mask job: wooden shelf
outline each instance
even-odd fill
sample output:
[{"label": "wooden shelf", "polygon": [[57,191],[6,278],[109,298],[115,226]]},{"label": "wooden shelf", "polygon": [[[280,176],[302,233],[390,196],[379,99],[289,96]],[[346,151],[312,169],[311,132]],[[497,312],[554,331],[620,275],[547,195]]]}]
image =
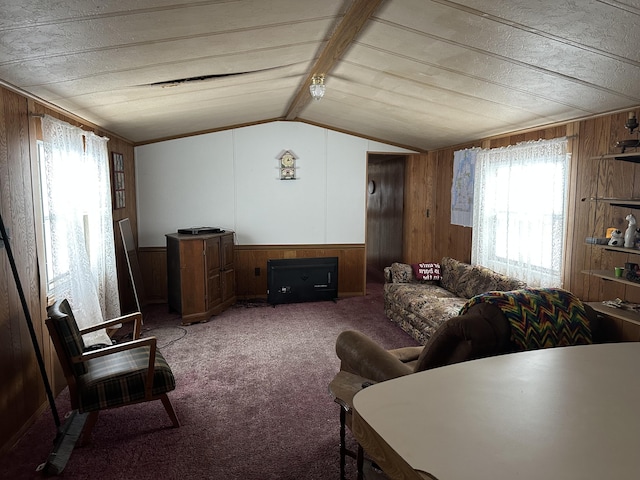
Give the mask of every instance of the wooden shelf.
[{"label": "wooden shelf", "polygon": [[591,201],[600,202],[607,204],[611,206],[627,208],[636,209],[640,209],[640,199],[632,198],[628,199],[622,198],[600,197],[591,197],[590,199]]},{"label": "wooden shelf", "polygon": [[634,282],[628,280],[624,277],[616,277],[612,269],[610,270],[585,270],[581,271],[581,273],[601,278],[605,280],[613,281],[615,282],[640,288],[640,283]]},{"label": "wooden shelf", "polygon": [[608,154],[599,156],[591,157],[591,159],[614,159],[618,160],[631,162],[636,163],[640,163],[640,152],[632,152],[628,153],[620,153]]},{"label": "wooden shelf", "polygon": [[584,302],[593,308],[597,312],[608,316],[614,318],[620,319],[640,326],[640,313],[634,311],[628,310],[612,307],[606,305],[601,302]]},{"label": "wooden shelf", "polygon": [[[608,318],[621,322],[623,324],[613,328],[615,341],[635,341],[640,340],[640,312],[612,307],[599,302],[587,302],[596,312]],[[633,282],[623,277],[616,277],[612,268],[607,270],[583,270],[581,273],[601,278],[606,281],[610,281],[640,289],[640,283]],[[609,159],[640,164],[640,153],[638,146],[628,146],[634,152],[616,153],[591,157],[592,160]],[[640,209],[640,198],[598,198],[596,190],[596,197],[590,200],[604,203],[614,207],[633,209]],[[632,248],[619,247],[599,244],[588,244],[605,250],[634,255],[640,255],[640,250]]]},{"label": "wooden shelf", "polygon": [[[620,161],[624,161],[636,163],[640,163],[640,152],[631,152],[629,153],[616,153],[603,155],[599,156],[591,157],[592,160],[605,159],[615,159]],[[629,208],[640,208],[640,199],[628,199],[606,198],[595,198],[591,200],[603,201],[611,205]]]},{"label": "wooden shelf", "polygon": [[622,247],[612,246],[604,244],[599,244],[585,243],[585,245],[593,246],[609,251],[613,251],[618,252],[635,255],[640,255],[640,249]]},{"label": "wooden shelf", "polygon": [[625,208],[640,209],[640,199],[632,199],[610,198],[594,198],[595,201],[600,201],[608,204],[612,206],[624,207]]}]

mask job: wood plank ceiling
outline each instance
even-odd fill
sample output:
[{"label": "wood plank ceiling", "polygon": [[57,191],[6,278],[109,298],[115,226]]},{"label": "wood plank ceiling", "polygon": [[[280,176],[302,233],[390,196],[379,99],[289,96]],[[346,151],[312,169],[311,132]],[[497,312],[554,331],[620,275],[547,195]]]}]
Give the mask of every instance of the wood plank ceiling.
[{"label": "wood plank ceiling", "polygon": [[[199,0],[117,0],[106,2],[94,0],[26,0],[0,3],[0,77],[2,84],[37,97],[138,143],[193,133],[274,120],[299,120],[419,150],[431,150],[506,132],[637,107],[640,103],[640,2],[636,0],[459,0]],[[326,73],[327,93],[321,101],[311,101],[307,88],[314,73]]]}]

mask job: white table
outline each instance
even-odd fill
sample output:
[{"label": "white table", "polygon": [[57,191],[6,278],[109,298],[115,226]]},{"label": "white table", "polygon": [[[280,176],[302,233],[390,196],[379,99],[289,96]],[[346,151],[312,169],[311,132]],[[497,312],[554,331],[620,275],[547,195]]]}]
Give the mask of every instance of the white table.
[{"label": "white table", "polygon": [[454,480],[470,479],[479,480],[530,480],[550,479],[567,480],[640,479],[640,342],[630,342],[545,349],[488,358],[444,367],[410,375],[378,384],[362,390],[354,398],[353,434],[391,478]]}]

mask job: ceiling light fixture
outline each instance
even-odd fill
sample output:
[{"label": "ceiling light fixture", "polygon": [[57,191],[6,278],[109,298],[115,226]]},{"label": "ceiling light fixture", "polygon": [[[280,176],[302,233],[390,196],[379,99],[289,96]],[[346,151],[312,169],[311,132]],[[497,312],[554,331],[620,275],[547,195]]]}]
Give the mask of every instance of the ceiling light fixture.
[{"label": "ceiling light fixture", "polygon": [[312,98],[316,100],[320,100],[324,96],[325,92],[324,78],[325,78],[324,74],[320,74],[318,75],[313,75],[312,80],[310,87],[310,91]]}]

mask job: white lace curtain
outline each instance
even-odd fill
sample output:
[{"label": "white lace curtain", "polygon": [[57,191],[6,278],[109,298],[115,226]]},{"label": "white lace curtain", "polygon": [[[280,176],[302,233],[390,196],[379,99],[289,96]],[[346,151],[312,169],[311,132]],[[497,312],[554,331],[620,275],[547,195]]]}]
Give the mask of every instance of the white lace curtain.
[{"label": "white lace curtain", "polygon": [[502,273],[518,278],[535,287],[560,287],[563,281],[561,277],[564,242],[569,155],[567,151],[567,139],[560,139],[525,142],[512,146],[478,151],[475,169],[472,250],[472,263],[480,264]]},{"label": "white lace curtain", "polygon": [[[68,298],[79,326],[83,328],[120,315],[115,256],[107,145],[107,139],[73,126],[46,115],[42,122],[46,187],[48,199],[51,248],[51,269],[53,273],[53,293],[56,298]],[[110,343],[105,330],[83,336],[85,344]]]}]

